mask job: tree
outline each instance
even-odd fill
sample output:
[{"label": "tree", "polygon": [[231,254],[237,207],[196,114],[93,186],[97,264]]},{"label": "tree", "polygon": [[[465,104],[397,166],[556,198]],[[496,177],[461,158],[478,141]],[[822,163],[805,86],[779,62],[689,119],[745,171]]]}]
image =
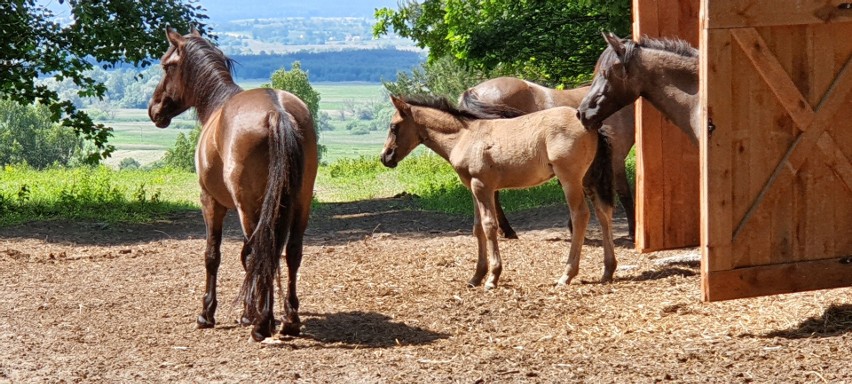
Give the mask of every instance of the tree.
[{"label": "tree", "polygon": [[630,0],[607,0],[601,1],[583,0],[561,1],[537,0],[425,0],[421,2],[409,1],[401,4],[398,10],[383,8],[376,11],[377,22],[374,27],[374,35],[381,36],[392,30],[402,36],[412,38],[420,47],[429,48],[429,62],[445,57],[452,57],[464,66],[483,71],[497,69],[506,74],[513,74],[552,86],[574,84],[589,78],[597,58],[605,46],[600,37],[600,31],[611,31],[625,36],[630,28]]},{"label": "tree", "polygon": [[298,60],[292,63],[290,71],[288,71],[284,68],[279,69],[272,74],[270,79],[272,88],[284,90],[294,94],[307,104],[314,121],[318,121],[319,105],[321,98],[320,94],[311,85],[308,78],[308,73],[301,69],[301,64]]},{"label": "tree", "polygon": [[[264,84],[263,87],[270,87],[287,91],[295,95],[305,102],[310,112],[315,123],[315,131],[318,136],[321,128],[319,125],[320,120],[319,111],[321,96],[310,84],[307,72],[301,69],[301,64],[298,60],[291,64],[291,70],[287,72],[286,68],[282,68],[274,72],[271,77],[271,85]],[[320,144],[318,148],[320,160],[326,151],[325,146]]]},{"label": "tree", "polygon": [[115,148],[108,144],[112,129],[95,123],[85,112],[77,109],[72,102],[36,80],[40,77],[51,76],[60,82],[68,78],[79,88],[78,95],[83,98],[90,97],[102,98],[106,91],[105,85],[86,74],[96,65],[109,69],[122,61],[143,67],[152,64],[151,58],[161,56],[169,46],[162,32],[167,25],[186,31],[192,26],[204,31],[203,20],[207,19],[203,8],[194,0],[104,0],[100,1],[58,0],[59,4],[68,8],[71,22],[62,24],[51,10],[36,0],[5,0],[0,3],[0,71],[0,94],[21,104],[32,104],[38,101],[49,109],[51,120],[72,128],[76,134],[92,142],[95,150],[87,156],[87,161],[93,163],[109,156]]},{"label": "tree", "polygon": [[25,163],[37,169],[42,169],[56,164],[61,165],[67,165],[82,149],[82,142],[69,128],[61,126],[50,121],[50,112],[48,108],[42,105],[21,105],[11,100],[5,99],[0,99],[0,149],[0,166],[10,164],[20,164]]},{"label": "tree", "polygon": [[201,125],[197,125],[189,134],[188,137],[183,133],[179,133],[172,148],[167,150],[162,160],[163,165],[173,169],[195,172],[195,153],[198,141],[201,131]]}]

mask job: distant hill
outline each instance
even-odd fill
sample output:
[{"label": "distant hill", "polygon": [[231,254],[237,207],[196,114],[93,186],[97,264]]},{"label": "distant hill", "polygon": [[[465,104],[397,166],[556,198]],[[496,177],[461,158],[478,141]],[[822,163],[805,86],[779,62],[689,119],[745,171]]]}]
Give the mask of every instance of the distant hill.
[{"label": "distant hill", "polygon": [[270,79],[272,72],[284,68],[290,70],[294,61],[299,61],[303,70],[308,71],[310,82],[369,82],[394,81],[399,71],[408,71],[420,65],[424,59],[423,55],[415,52],[392,49],[364,49],[333,52],[298,52],[287,54],[257,55],[237,55],[231,57],[236,61],[235,74],[238,79]]},{"label": "distant hill", "polygon": [[207,9],[207,13],[213,23],[239,19],[270,18],[291,17],[373,17],[375,9],[384,7],[397,8],[398,4],[397,0],[290,0],[280,1],[258,0],[201,0],[200,4]]}]

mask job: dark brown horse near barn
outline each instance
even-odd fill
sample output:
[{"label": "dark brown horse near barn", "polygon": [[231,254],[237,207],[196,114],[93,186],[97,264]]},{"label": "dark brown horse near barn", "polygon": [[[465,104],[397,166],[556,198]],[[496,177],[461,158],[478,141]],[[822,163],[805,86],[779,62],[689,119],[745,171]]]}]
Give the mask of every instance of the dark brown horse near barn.
[{"label": "dark brown horse near barn", "polygon": [[317,140],[313,121],[306,105],[294,95],[280,90],[266,89],[243,90],[233,81],[230,60],[196,31],[184,36],[169,28],[166,32],[170,47],[160,61],[165,73],[149,104],[149,116],[157,127],[164,128],[170,124],[172,118],[193,106],[203,126],[196,152],[195,163],[201,189],[201,204],[207,231],[207,247],[205,252],[206,284],[202,311],[196,320],[199,328],[214,327],[217,304],[216,289],[224,217],[228,209],[236,209],[245,238],[241,256],[246,275],[241,291],[244,308],[243,322],[253,323],[252,337],[258,341],[270,336],[274,328],[274,285],[279,272],[281,251],[285,250],[289,278],[281,334],[298,335],[300,330],[299,303],[296,290],[297,276],[302,257],[303,239],[309,218],[312,193],[318,165]]},{"label": "dark brown horse near barn", "polygon": [[596,74],[589,90],[578,109],[578,116],[588,128],[596,128],[604,124],[606,119],[641,97],[645,98],[677,126],[682,129],[696,146],[701,133],[698,73],[698,51],[685,41],[676,39],[659,39],[643,38],[636,42],[630,39],[621,39],[610,33],[603,36],[608,45],[601,55],[596,66]]},{"label": "dark brown horse near barn", "polygon": [[[589,90],[589,86],[563,90],[549,88],[532,82],[513,77],[498,77],[483,82],[465,91],[459,101],[460,108],[471,110],[477,108],[478,104],[471,101],[475,100],[489,104],[501,104],[526,113],[530,113],[560,106],[578,108],[582,100]],[[635,139],[634,109],[632,104],[628,104],[622,109],[606,119],[600,131],[609,138],[612,149],[612,160],[615,188],[628,220],[628,236],[634,239],[635,225],[634,198],[630,188],[625,167],[625,159],[633,146]],[[506,238],[517,238],[506,217],[499,202],[499,196],[495,196],[496,205],[500,228]]]},{"label": "dark brown horse near barn", "polygon": [[559,107],[508,119],[499,117],[519,113],[503,106],[483,105],[474,112],[454,108],[444,99],[416,99],[391,97],[397,111],[392,118],[387,140],[381,156],[384,165],[394,167],[420,144],[424,144],[451,164],[463,183],[472,193],[475,202],[473,231],[478,243],[478,259],[475,273],[468,284],[478,286],[486,276],[485,290],[496,287],[502,268],[497,238],[498,227],[494,197],[497,190],[508,188],[524,188],[539,185],[555,177],[561,182],[574,227],[566,269],[557,284],[568,284],[577,275],[586,228],[590,215],[584,196],[584,177],[602,229],[605,267],[602,282],[611,281],[617,264],[612,235],[612,215],[613,201],[611,156],[606,137],[592,130],[586,130],[576,117],[576,111],[569,107]]}]

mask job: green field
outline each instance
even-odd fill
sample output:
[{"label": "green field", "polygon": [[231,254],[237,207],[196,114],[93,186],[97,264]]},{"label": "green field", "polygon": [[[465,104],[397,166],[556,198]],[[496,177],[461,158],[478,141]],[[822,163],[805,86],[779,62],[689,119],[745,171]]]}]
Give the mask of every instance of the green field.
[{"label": "green field", "polygon": [[[114,129],[114,136],[110,141],[116,148],[115,154],[104,162],[107,166],[116,167],[123,158],[133,158],[144,166],[160,159],[168,148],[172,147],[179,132],[186,134],[196,124],[193,113],[188,112],[174,119],[172,125],[165,129],[156,128],[149,118],[145,109],[118,109],[114,111],[114,117],[106,121],[99,121]],[[328,148],[323,161],[329,162],[344,157],[377,156],[384,141],[385,132],[372,132],[366,135],[353,135],[345,131],[327,131],[320,134],[320,143]],[[381,84],[363,83],[321,83],[312,85],[321,95],[320,110],[332,114],[341,109],[346,101],[352,101],[356,103],[375,102],[382,102],[384,89]],[[264,81],[243,81],[240,85],[247,89],[259,87]]]}]

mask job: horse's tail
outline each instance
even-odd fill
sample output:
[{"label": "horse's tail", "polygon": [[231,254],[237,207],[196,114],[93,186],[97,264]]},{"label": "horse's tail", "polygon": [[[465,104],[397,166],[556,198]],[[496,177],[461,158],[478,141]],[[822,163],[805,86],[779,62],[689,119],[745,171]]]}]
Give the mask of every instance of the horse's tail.
[{"label": "horse's tail", "polygon": [[473,89],[467,89],[462,95],[459,100],[459,109],[470,113],[477,118],[484,119],[511,118],[521,116],[526,114],[526,112],[501,103],[495,103],[483,101]]},{"label": "horse's tail", "polygon": [[275,279],[279,270],[281,252],[288,239],[290,225],[293,219],[294,200],[299,191],[303,176],[304,160],[300,134],[293,126],[289,114],[282,109],[269,113],[267,117],[270,129],[268,138],[269,152],[269,161],[267,183],[257,225],[246,242],[251,252],[245,261],[246,275],[240,292],[244,301],[246,314],[257,326],[261,314],[272,312],[274,304],[273,296]]},{"label": "horse's tail", "polygon": [[596,133],[598,140],[596,155],[585,176],[584,181],[585,188],[594,194],[603,203],[610,206],[614,206],[614,180],[612,162],[612,151],[608,136],[599,131]]}]

